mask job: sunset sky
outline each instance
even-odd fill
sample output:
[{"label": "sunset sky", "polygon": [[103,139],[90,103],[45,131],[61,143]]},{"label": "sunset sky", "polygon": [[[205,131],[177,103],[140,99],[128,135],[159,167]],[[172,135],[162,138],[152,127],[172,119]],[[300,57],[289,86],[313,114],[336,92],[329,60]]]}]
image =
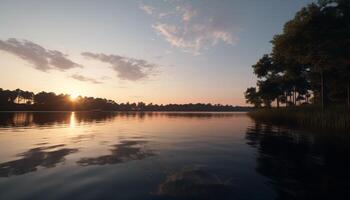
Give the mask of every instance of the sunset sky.
[{"label": "sunset sky", "polygon": [[185,103],[194,102],[245,105],[243,93],[247,87],[255,85],[255,78],[250,67],[265,53],[269,53],[271,49],[270,41],[274,34],[280,33],[285,22],[292,18],[299,9],[312,1],[308,0],[223,0],[219,1],[205,0],[191,1],[169,0],[139,1],[119,0],[93,0],[28,0],[24,1],[10,0],[0,0],[0,88],[11,89],[19,88],[35,92],[48,91],[86,96],[103,97],[121,102],[171,103]]}]

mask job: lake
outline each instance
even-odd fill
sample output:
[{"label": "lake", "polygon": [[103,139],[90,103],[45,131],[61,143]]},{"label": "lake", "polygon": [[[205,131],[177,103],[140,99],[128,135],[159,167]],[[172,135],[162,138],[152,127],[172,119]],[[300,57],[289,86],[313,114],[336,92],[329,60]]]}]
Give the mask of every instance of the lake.
[{"label": "lake", "polygon": [[348,134],[331,131],[306,131],[263,124],[250,119],[245,113],[221,113],[151,112],[147,113],[89,112],[14,112],[0,114],[0,199],[176,199],[350,199],[350,138]]}]

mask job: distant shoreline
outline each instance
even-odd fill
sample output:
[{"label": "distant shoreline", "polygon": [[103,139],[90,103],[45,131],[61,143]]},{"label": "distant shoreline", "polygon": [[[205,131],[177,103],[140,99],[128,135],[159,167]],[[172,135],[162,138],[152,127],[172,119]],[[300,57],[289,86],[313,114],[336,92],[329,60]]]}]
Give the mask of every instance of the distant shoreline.
[{"label": "distant shoreline", "polygon": [[251,108],[246,109],[242,108],[243,109],[235,110],[228,110],[224,111],[216,110],[0,110],[0,113],[13,112],[180,112],[184,112],[203,113],[227,113],[231,112],[240,113],[247,113],[251,111],[253,111],[253,109]]},{"label": "distant shoreline", "polygon": [[145,103],[141,101],[135,102],[118,103],[113,100],[108,99],[83,96],[72,96],[68,94],[56,94],[52,92],[42,92],[36,93],[19,89],[13,90],[5,90],[0,87],[0,111],[136,111],[143,112],[147,111],[160,112],[166,111],[183,112],[183,111],[194,112],[247,112],[252,110],[254,108],[247,106],[238,106],[218,104],[204,103],[171,104],[161,104]]}]

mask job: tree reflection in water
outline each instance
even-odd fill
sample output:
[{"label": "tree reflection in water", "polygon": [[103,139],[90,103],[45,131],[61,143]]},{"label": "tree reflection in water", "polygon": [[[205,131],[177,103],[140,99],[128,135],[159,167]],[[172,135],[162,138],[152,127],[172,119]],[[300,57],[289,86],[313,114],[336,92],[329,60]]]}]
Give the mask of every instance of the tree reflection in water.
[{"label": "tree reflection in water", "polygon": [[72,126],[76,124],[83,123],[98,123],[98,122],[111,120],[115,117],[116,113],[110,112],[5,112],[0,115],[0,127],[23,127],[40,126],[38,127],[44,126],[48,127],[56,125],[63,125],[68,124]]},{"label": "tree reflection in water", "polygon": [[349,168],[350,170],[350,159],[348,153],[350,149],[349,142],[349,138],[347,135],[325,134],[320,133],[316,134],[305,134],[298,132],[285,129],[281,129],[256,123],[254,127],[248,128],[246,135],[247,143],[258,150],[256,171],[264,176],[270,178],[272,184],[278,195],[278,199],[348,199],[350,193],[348,189],[349,183],[348,177],[350,177]]},{"label": "tree reflection in water", "polygon": [[228,118],[234,116],[239,116],[242,114],[236,113],[221,113],[177,112],[98,112],[100,111],[95,112],[90,112],[5,112],[1,113],[0,118],[0,128],[6,128],[10,127],[14,128],[21,127],[29,127],[34,126],[43,127],[49,127],[57,125],[69,125],[73,127],[82,123],[95,123],[106,122],[118,119],[119,118],[135,118],[143,120],[147,117],[148,118],[155,117],[153,118],[158,118],[162,117],[167,118],[184,118],[203,119],[203,120],[211,118]]},{"label": "tree reflection in water", "polygon": [[80,159],[77,163],[82,166],[94,165],[98,165],[115,164],[122,163],[134,160],[141,160],[151,156],[152,156],[156,155],[150,150],[146,149],[145,145],[148,141],[142,141],[124,140],[119,144],[113,145],[113,149],[109,150],[112,152],[109,154],[96,157],[84,158]]},{"label": "tree reflection in water", "polygon": [[[15,160],[11,161],[2,163],[0,163],[0,177],[9,177],[15,175],[20,175],[38,170],[39,167],[51,168],[64,161],[64,157],[70,154],[78,151],[78,149],[64,148],[60,148],[66,145],[53,145],[55,146],[42,147],[34,148],[17,155],[22,158]],[[52,150],[56,148],[58,150]]]}]

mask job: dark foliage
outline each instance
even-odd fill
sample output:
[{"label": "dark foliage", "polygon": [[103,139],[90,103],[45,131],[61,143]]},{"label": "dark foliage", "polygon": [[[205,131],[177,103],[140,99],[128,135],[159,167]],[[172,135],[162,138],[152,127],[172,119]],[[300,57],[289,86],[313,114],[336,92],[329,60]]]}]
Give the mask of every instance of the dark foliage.
[{"label": "dark foliage", "polygon": [[245,94],[247,102],[259,107],[263,104],[266,107],[271,107],[272,102],[276,102],[278,108],[281,102],[287,105],[315,104],[320,105],[323,109],[326,105],[335,104],[346,104],[350,107],[350,0],[320,0],[317,4],[313,3],[301,9],[292,20],[286,23],[282,33],[274,37],[272,41],[273,47],[272,53],[264,56],[253,66],[254,72],[258,78],[257,88],[248,88]]},{"label": "dark foliage", "polygon": [[252,108],[247,107],[243,107],[228,105],[195,103],[197,104],[169,104],[165,105],[151,104],[146,104],[142,102],[136,103],[116,103],[115,101],[102,98],[85,97],[79,96],[73,101],[71,100],[70,95],[64,94],[57,94],[50,92],[42,92],[35,94],[32,92],[25,91],[18,89],[12,91],[10,90],[4,90],[0,88],[0,110],[5,111],[71,111],[69,110],[82,111],[100,110],[109,111],[247,111]]}]

